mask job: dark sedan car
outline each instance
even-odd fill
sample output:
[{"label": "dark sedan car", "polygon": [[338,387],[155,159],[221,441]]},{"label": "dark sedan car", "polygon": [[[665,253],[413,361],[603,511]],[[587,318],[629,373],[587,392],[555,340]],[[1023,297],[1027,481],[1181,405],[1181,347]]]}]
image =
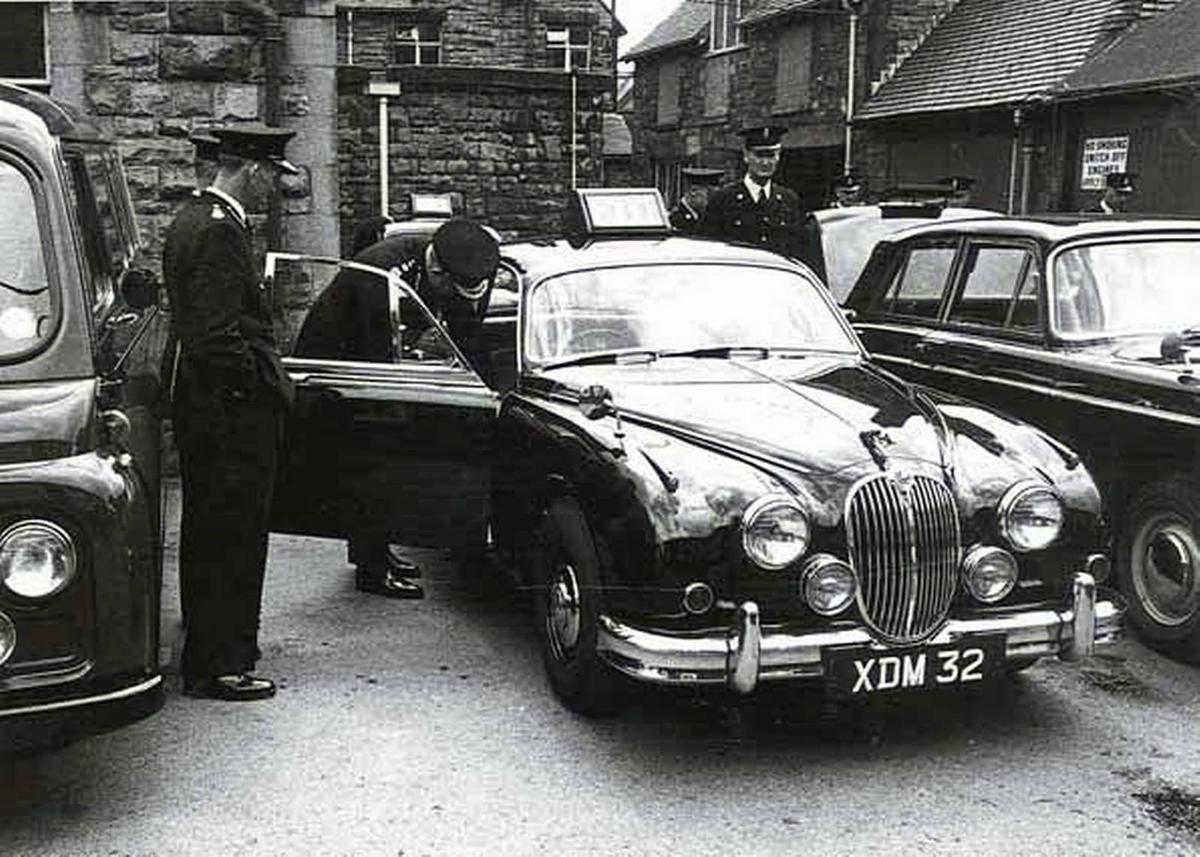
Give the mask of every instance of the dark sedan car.
[{"label": "dark sedan car", "polygon": [[[492,321],[493,363],[506,362],[510,383],[487,385],[449,341],[430,343],[431,320],[398,274],[377,271],[395,295],[396,358],[387,364],[286,360],[298,386],[298,406],[279,492],[276,526],[286,531],[339,536],[367,521],[407,544],[450,546],[491,539],[533,594],[544,659],[552,686],[568,706],[589,713],[609,708],[628,679],[668,685],[722,684],[745,694],[768,680],[822,680],[848,694],[958,686],[994,677],[1048,655],[1075,658],[1120,634],[1121,607],[1096,595],[1093,575],[1105,567],[1098,491],[1077,457],[1039,432],[988,410],[927,396],[872,364],[825,289],[804,267],[765,251],[676,237],[654,228],[657,206],[598,193],[583,235],[502,245],[502,279],[520,290],[520,299]],[[315,259],[271,257],[272,277],[286,265],[322,265]]]},{"label": "dark sedan car", "polygon": [[159,544],[159,441],[157,353],[150,354],[157,317],[154,282],[135,267],[139,238],[117,148],[62,105],[25,89],[0,85],[0,754],[18,740],[39,743],[66,727],[111,725],[152,711],[162,698],[158,650],[161,555]]},{"label": "dark sedan car", "polygon": [[881,363],[907,378],[990,404],[1041,427],[1076,450],[1097,478],[1115,526],[1115,566],[1121,587],[1130,599],[1129,618],[1147,642],[1191,660],[1200,659],[1200,405],[1200,382],[1190,358],[1200,341],[1200,221],[1134,220],[1069,218],[995,219],[931,225],[882,241],[845,304],[857,313],[859,335]]}]

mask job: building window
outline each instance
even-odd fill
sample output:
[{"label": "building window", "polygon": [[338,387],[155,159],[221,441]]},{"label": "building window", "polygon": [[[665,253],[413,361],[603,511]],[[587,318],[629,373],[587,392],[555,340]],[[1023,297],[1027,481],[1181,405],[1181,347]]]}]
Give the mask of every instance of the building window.
[{"label": "building window", "polygon": [[676,60],[663,63],[658,67],[657,124],[661,126],[677,124],[680,118],[680,91],[681,63]]},{"label": "building window", "polygon": [[0,21],[4,21],[4,26],[0,31],[0,80],[28,84],[49,84],[45,19],[47,3],[9,2],[0,2]]},{"label": "building window", "polygon": [[704,67],[704,117],[718,117],[727,115],[729,111],[729,103],[731,59],[728,55],[707,58]]},{"label": "building window", "polygon": [[745,0],[712,0],[712,13],[710,33],[710,50],[717,51],[742,45],[741,34],[738,23],[743,11]]},{"label": "building window", "polygon": [[811,104],[812,29],[810,25],[804,24],[789,28],[782,34],[778,44],[775,89],[773,111],[777,113],[793,112],[808,109]]},{"label": "building window", "polygon": [[394,34],[395,62],[400,65],[438,65],[440,61],[441,37],[441,27],[438,21],[430,21],[414,23],[404,20],[398,20]]},{"label": "building window", "polygon": [[588,69],[590,65],[591,41],[591,32],[589,27],[581,25],[573,25],[549,29],[546,33],[549,67],[563,70],[580,69]]}]

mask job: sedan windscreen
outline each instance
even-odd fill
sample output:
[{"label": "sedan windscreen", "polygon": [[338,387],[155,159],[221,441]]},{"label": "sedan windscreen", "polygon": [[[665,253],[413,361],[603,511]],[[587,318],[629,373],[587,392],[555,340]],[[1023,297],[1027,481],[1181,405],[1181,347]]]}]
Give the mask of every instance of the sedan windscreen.
[{"label": "sedan windscreen", "polygon": [[1200,267],[1200,238],[1131,241],[1089,245],[1061,252],[1054,264],[1053,301],[1055,325],[1065,335],[1084,338],[1173,332],[1200,325],[1199,284],[1197,278]]},{"label": "sedan windscreen", "polygon": [[527,303],[525,358],[533,363],[545,363],[595,353],[625,350],[669,351],[728,347],[815,350],[857,353],[857,344],[816,283],[793,272],[769,268],[712,264],[664,264],[609,268],[575,272],[547,279],[532,290]]}]

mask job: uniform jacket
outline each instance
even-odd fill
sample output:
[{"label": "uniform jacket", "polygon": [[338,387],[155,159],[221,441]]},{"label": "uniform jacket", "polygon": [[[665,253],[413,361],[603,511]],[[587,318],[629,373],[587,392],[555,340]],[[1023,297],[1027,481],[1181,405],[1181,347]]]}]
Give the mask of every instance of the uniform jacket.
[{"label": "uniform jacket", "polygon": [[213,193],[199,192],[184,203],[168,230],[164,246],[163,271],[171,305],[171,335],[166,356],[169,390],[182,379],[208,387],[223,387],[236,392],[269,390],[284,403],[290,402],[294,390],[276,349],[269,299],[254,268],[249,230],[237,211]]},{"label": "uniform jacket", "polygon": [[797,193],[772,181],[770,195],[757,204],[753,201],[742,180],[721,187],[711,194],[697,229],[700,234],[727,241],[749,244],[794,257],[800,257],[802,250],[800,228],[805,218]]},{"label": "uniform jacket", "polygon": [[[377,362],[390,362],[395,359],[388,307],[387,283],[381,277],[351,269],[342,269],[322,291],[305,317],[293,353],[300,357]],[[413,287],[432,312],[439,316],[457,345],[474,361],[480,322],[488,304],[490,292],[472,306],[455,295],[434,293],[425,268],[425,250],[430,240],[427,236],[402,234],[386,238],[366,248],[354,257],[354,261],[384,270],[399,267],[405,280]],[[413,343],[428,323],[415,312],[405,312],[406,306],[401,304],[405,343]]]}]

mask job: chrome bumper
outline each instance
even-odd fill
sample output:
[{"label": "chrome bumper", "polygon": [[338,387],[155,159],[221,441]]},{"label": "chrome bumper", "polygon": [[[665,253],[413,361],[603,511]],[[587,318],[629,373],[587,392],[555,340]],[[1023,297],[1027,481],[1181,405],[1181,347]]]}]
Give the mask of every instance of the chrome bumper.
[{"label": "chrome bumper", "polygon": [[163,679],[162,675],[156,675],[137,684],[102,694],[85,697],[52,701],[5,709],[0,709],[0,718],[45,714],[69,709],[86,708],[124,701],[153,691],[162,684]]},{"label": "chrome bumper", "polygon": [[[633,626],[603,615],[599,619],[597,650],[614,669],[640,680],[665,685],[725,684],[739,693],[751,693],[760,681],[818,678],[824,675],[823,652],[836,647],[869,646],[885,651],[888,647],[877,644],[864,628],[823,631],[789,631],[786,626],[761,626],[757,603],[748,600],[737,608],[735,619],[724,633],[670,634]],[[1007,615],[949,621],[926,645],[943,645],[971,635],[1003,635],[1006,640],[1006,659],[1018,660],[1036,656],[1056,655],[1065,660],[1075,660],[1091,654],[1095,646],[1115,642],[1121,635],[1124,607],[1111,600],[1097,601],[1094,578],[1085,572],[1074,575],[1070,603],[1061,610],[1036,609]]]}]

